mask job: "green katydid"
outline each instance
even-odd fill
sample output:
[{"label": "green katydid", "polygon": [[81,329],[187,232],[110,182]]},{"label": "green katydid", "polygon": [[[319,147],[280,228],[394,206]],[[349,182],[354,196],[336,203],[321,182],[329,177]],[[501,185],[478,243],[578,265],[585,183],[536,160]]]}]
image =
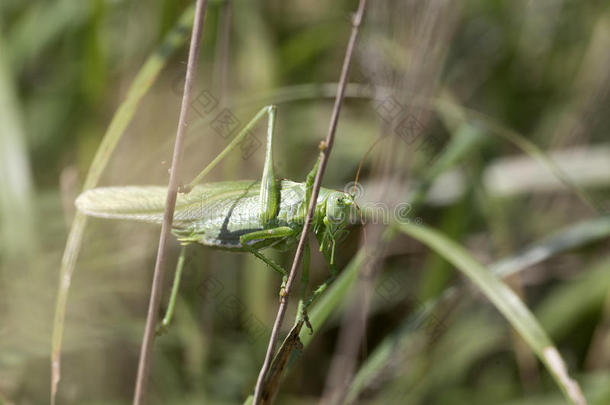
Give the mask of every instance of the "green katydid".
[{"label": "green katydid", "polygon": [[[280,266],[263,255],[260,250],[267,247],[286,248],[295,243],[302,231],[313,186],[313,181],[319,165],[319,158],[304,182],[275,179],[272,150],[275,128],[276,106],[266,106],[245,126],[235,138],[188,186],[184,187],[178,195],[173,223],[172,232],[183,245],[175,274],[166,316],[161,323],[159,331],[166,331],[171,319],[185,255],[184,245],[195,243],[214,248],[251,253],[283,276],[281,295],[288,273]],[[166,192],[166,187],[144,186],[98,188],[85,191],[75,201],[77,208],[88,215],[97,217],[135,220],[158,224],[162,223]],[[306,309],[313,301],[335,279],[334,253],[337,236],[343,235],[357,207],[351,194],[322,188],[319,193],[311,226],[330,269],[331,277],[317,288],[308,300],[304,300],[304,287],[302,291],[299,315],[307,322]],[[268,115],[267,139],[265,161],[261,181],[238,181],[197,184],[227,154],[238,145],[260,119]],[[304,266],[302,279],[305,284],[308,278],[308,266]]]}]

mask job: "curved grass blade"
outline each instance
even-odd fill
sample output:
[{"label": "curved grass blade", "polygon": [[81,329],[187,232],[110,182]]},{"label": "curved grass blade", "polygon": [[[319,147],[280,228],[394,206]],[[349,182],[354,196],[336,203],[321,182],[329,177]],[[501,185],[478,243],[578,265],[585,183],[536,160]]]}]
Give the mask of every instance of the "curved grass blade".
[{"label": "curved grass blade", "polygon": [[62,34],[79,26],[93,13],[94,2],[77,2],[61,0],[53,2],[32,2],[30,7],[25,8],[24,13],[17,18],[8,35],[9,42],[3,52],[9,59],[15,71],[21,71],[28,61],[41,54],[53,44],[60,41]]},{"label": "curved grass blade", "polygon": [[[182,15],[176,25],[167,35],[164,40],[154,53],[148,58],[136,76],[125,97],[114,116],[99,146],[84,183],[83,190],[91,189],[96,185],[114,149],[128,124],[132,118],[141,100],[149,90],[173,52],[183,46],[193,20],[194,7],[189,7]],[[59,285],[53,327],[51,354],[51,404],[55,403],[57,388],[60,378],[60,357],[68,293],[77,258],[81,248],[84,229],[87,223],[85,214],[77,212],[71,226],[61,264]]]},{"label": "curved grass blade", "polygon": [[[601,217],[591,220],[586,220],[564,228],[558,231],[553,235],[531,245],[517,254],[498,261],[488,266],[491,272],[500,277],[505,278],[524,270],[562,252],[597,241],[610,236],[610,217]],[[440,298],[428,300],[419,308],[408,316],[398,328],[397,330],[383,340],[375,349],[360,368],[351,385],[348,395],[348,402],[355,400],[358,396],[367,386],[369,382],[375,380],[386,366],[391,358],[408,346],[410,341],[409,335],[419,328],[423,320],[428,319],[432,314],[437,305],[453,296],[456,291],[455,287],[447,290]],[[541,324],[550,324],[541,317]],[[549,332],[554,335],[552,327]]]},{"label": "curved grass blade", "polygon": [[371,381],[375,381],[380,374],[387,369],[393,357],[397,353],[402,353],[402,349],[406,347],[410,347],[416,342],[412,334],[423,327],[426,321],[432,312],[436,302],[427,302],[414,313],[407,317],[392,334],[384,339],[366,359],[360,367],[350,384],[346,398],[346,403],[355,403],[362,391],[367,388]]},{"label": "curved grass blade", "polygon": [[560,252],[565,251],[584,244],[610,236],[610,215],[580,222],[574,225],[569,226],[533,245],[527,248],[523,251],[515,255],[499,261],[490,266],[490,270],[499,277],[506,277],[519,271],[549,258]]},{"label": "curved grass blade", "polygon": [[305,349],[313,338],[316,331],[320,330],[325,322],[343,301],[344,296],[350,291],[350,288],[356,280],[360,270],[365,261],[366,257],[365,251],[361,249],[354,257],[342,272],[335,282],[329,288],[319,299],[308,312],[310,322],[314,330],[314,334],[310,334],[308,330],[302,330],[299,337]]},{"label": "curved grass blade", "polygon": [[[6,57],[6,52],[1,52],[0,57],[0,120],[1,124],[0,129],[0,189],[2,193],[0,200],[0,261],[14,264],[32,258],[37,250],[38,242],[33,204],[34,198],[34,190],[30,164],[25,143],[26,136],[23,126],[22,107],[19,103],[13,72]],[[0,48],[5,49],[7,45],[0,33]]]},{"label": "curved grass blade", "polygon": [[536,308],[536,314],[541,323],[549,333],[556,339],[563,339],[577,323],[591,314],[603,310],[605,300],[610,290],[610,257],[606,256],[603,260],[597,261],[587,268],[583,269],[582,277],[577,278],[554,289]]},{"label": "curved grass blade", "polygon": [[507,319],[520,334],[546,367],[568,400],[574,405],[585,405],[586,401],[578,383],[569,377],[565,364],[558,351],[533,315],[516,294],[490,271],[473,258],[466,250],[440,233],[427,227],[409,224],[400,224],[395,227],[401,231],[425,244],[458,268],[474,283],[480,288],[485,295]]}]

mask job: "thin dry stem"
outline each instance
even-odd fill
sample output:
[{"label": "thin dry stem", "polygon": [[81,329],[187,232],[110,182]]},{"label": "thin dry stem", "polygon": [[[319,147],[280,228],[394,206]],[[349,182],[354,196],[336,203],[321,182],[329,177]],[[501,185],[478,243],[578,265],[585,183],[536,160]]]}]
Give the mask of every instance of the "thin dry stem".
[{"label": "thin dry stem", "polygon": [[355,44],[367,0],[360,0],[357,12],[352,20],[352,30],[347,47],[342,69],[328,132],[321,153],[320,165],[315,178],[310,202],[303,229],[285,288],[285,294],[282,296],[269,342],[265,358],[257,380],[254,396],[254,405],[260,405],[263,383],[271,361],[279,331],[283,321],[289,297],[303,254],[306,240],[311,224],[323,176],[334,141],[338,119],[344,96],[349,69]]},{"label": "thin dry stem", "polygon": [[231,0],[225,0],[220,8],[219,23],[217,33],[217,37],[215,61],[214,82],[217,83],[217,87],[219,96],[219,105],[224,108],[227,104],[229,59],[229,52],[232,12],[232,7]]},{"label": "thin dry stem", "polygon": [[185,82],[171,168],[164,214],[156,261],[145,329],[142,342],[134,395],[133,404],[138,405],[142,404],[146,387],[147,378],[150,365],[150,357],[155,336],[155,328],[158,318],[158,314],[164,276],[164,265],[166,257],[166,247],[172,225],[179,182],[179,173],[185,135],[188,124],[187,120],[191,94],[194,87],[194,81],[197,70],[202,32],[207,4],[207,0],[197,0],[192,34],[191,38]]}]

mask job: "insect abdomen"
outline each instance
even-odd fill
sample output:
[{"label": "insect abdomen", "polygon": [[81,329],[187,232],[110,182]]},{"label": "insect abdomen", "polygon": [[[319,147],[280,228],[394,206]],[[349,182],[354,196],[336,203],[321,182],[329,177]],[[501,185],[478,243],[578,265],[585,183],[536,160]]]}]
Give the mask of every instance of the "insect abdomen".
[{"label": "insect abdomen", "polygon": [[[303,226],[305,209],[304,204],[305,195],[304,184],[283,180],[280,185],[280,200],[279,209],[276,217],[270,224],[262,224],[260,218],[260,200],[257,193],[249,193],[231,201],[221,200],[214,198],[206,203],[200,219],[184,226],[175,227],[174,232],[183,243],[198,243],[209,246],[228,249],[243,249],[239,238],[244,234],[274,227],[290,227],[296,230]],[[276,244],[279,240],[269,239],[267,245]],[[319,202],[324,199],[327,192],[325,189],[323,194],[319,198]],[[253,241],[252,244],[261,245],[261,241]],[[253,188],[258,189],[259,182]]]}]

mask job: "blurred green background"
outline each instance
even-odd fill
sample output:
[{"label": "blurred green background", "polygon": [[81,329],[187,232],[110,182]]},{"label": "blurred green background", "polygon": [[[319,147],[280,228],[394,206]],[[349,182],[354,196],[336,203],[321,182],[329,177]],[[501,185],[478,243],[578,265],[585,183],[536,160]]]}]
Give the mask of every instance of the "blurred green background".
[{"label": "blurred green background", "polygon": [[[409,220],[426,224],[458,242],[487,266],[507,256],[521,263],[522,271],[508,279],[556,344],[591,404],[610,404],[610,136],[610,3],[601,0],[403,1],[376,0],[369,3],[353,61],[350,81],[324,185],[341,191],[352,180],[368,148],[381,139],[362,165],[360,204],[368,208],[382,201],[389,213],[402,200]],[[0,405],[49,403],[51,335],[61,259],[79,192],[104,133],[147,57],[157,55],[165,64],[153,86],[144,95],[102,175],[100,185],[167,184],[188,47],[160,45],[167,36],[188,36],[190,30],[178,21],[192,2],[163,0],[140,2],[125,0],[1,0],[0,15]],[[422,244],[402,235],[381,246],[366,325],[347,402],[370,404],[567,404],[546,370],[489,301],[443,259]],[[265,104],[278,103],[275,161],[278,176],[302,182],[316,159],[319,141],[326,135],[335,91],[357,1],[210,1],[182,172],[186,182],[229,143],[231,136]],[[155,343],[147,404],[241,404],[253,389],[277,308],[280,279],[250,256],[190,246],[173,328]],[[86,229],[68,299],[58,404],[128,404],[131,400],[159,232],[156,226],[91,219]],[[345,293],[303,353],[291,363],[276,404],[317,404],[323,392],[351,296]],[[261,124],[242,147],[231,154],[207,181],[255,179],[262,174],[264,129]],[[363,233],[358,226],[336,251],[340,269],[355,256]],[[310,286],[325,280],[328,270],[314,248]],[[425,306],[455,286],[457,292],[414,322]],[[293,253],[270,253],[275,260],[289,268]],[[218,118],[229,115],[233,129],[220,128]],[[538,251],[524,249],[559,234]],[[179,246],[172,242],[169,264],[175,262]],[[164,298],[168,295],[171,273],[168,269]],[[284,331],[295,314],[291,305]],[[577,232],[563,231],[584,222]],[[368,234],[374,240],[377,219]],[[370,365],[378,355],[382,364]]]}]

